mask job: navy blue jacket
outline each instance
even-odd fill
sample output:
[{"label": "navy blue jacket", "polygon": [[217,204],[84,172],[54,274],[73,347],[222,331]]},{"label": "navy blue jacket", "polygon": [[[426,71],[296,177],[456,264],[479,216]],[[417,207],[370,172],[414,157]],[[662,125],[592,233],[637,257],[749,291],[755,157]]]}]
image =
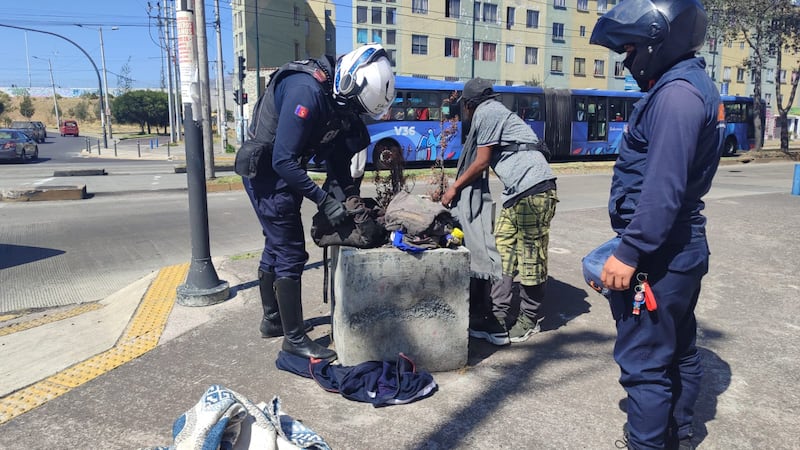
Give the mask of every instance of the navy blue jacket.
[{"label": "navy blue jacket", "polygon": [[667,247],[677,250],[694,241],[705,240],[705,217],[701,214],[704,204],[701,199],[709,190],[721,156],[724,123],[721,113],[721,100],[717,89],[705,71],[705,61],[701,58],[692,58],[679,62],[663,75],[641,100],[636,103],[620,147],[620,153],[615,165],[609,202],[609,211],[612,227],[623,239],[614,254],[621,262],[637,268],[643,258]]},{"label": "navy blue jacket", "polygon": [[[329,178],[334,178],[340,186],[347,187],[353,184],[349,169],[351,157],[369,144],[369,136],[361,119],[349,109],[334,102],[326,84],[303,72],[292,72],[279,78],[268,86],[267,91],[255,106],[254,118],[249,131],[250,139],[260,143],[272,143],[271,159],[268,154],[259,161],[258,175],[250,180],[256,195],[291,189],[318,204],[325,198],[325,191],[316,185],[306,174],[306,162],[312,157],[318,162],[325,162]],[[271,100],[274,104],[274,110],[269,104]]]}]

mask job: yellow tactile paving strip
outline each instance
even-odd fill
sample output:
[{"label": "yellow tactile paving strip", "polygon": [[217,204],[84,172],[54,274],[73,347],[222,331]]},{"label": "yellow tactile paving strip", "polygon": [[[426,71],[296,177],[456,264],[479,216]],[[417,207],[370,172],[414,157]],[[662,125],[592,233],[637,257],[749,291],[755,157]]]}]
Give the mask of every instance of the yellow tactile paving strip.
[{"label": "yellow tactile paving strip", "polygon": [[0,336],[3,336],[33,328],[50,323],[76,316],[84,313],[102,308],[104,305],[97,303],[86,303],[55,314],[51,314],[35,319],[18,323],[0,328]]},{"label": "yellow tactile paving strip", "polygon": [[114,347],[93,357],[72,366],[44,380],[12,393],[0,399],[0,425],[66,393],[70,390],[83,384],[119,366],[140,356],[156,347],[167,320],[175,301],[177,287],[185,280],[189,267],[189,263],[162,268],[143,297],[135,314],[124,333]]}]

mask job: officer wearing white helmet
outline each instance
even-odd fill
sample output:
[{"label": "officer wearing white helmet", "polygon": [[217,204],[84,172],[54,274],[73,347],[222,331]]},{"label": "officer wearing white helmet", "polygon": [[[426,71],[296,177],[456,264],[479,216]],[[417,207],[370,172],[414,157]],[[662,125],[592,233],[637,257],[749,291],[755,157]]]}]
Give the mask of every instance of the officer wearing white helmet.
[{"label": "officer wearing white helmet", "polygon": [[[300,210],[302,199],[307,198],[314,202],[334,226],[345,220],[346,212],[342,202],[349,196],[359,194],[350,172],[351,157],[370,144],[370,138],[361,118],[362,114],[379,117],[387,112],[395,96],[393,72],[386,51],[379,44],[369,44],[358,48],[336,60],[330,56],[287,63],[271,75],[264,93],[255,105],[247,140],[236,154],[236,172],[241,175],[247,192],[263,230],[264,246],[259,266],[259,284],[263,310],[260,332],[264,338],[284,336],[282,350],[303,357],[330,360],[337,358],[334,351],[309,339],[304,326],[301,299],[301,276],[308,259]],[[312,156],[316,162],[324,162],[327,169],[326,189],[320,188],[307,175],[305,165]],[[327,192],[340,192],[339,197]]]}]

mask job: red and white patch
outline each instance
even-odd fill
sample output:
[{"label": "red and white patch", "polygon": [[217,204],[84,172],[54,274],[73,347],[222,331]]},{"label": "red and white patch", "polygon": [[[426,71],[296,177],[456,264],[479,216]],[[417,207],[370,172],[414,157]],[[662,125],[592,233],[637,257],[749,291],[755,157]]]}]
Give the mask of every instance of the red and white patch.
[{"label": "red and white patch", "polygon": [[295,109],[295,115],[303,119],[305,119],[308,117],[309,111],[305,106],[298,104]]}]

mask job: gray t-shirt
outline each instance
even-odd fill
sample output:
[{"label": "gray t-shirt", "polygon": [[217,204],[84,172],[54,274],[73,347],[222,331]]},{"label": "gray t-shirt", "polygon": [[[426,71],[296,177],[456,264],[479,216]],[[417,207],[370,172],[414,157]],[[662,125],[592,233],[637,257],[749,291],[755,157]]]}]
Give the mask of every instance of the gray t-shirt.
[{"label": "gray t-shirt", "polygon": [[495,100],[488,100],[477,106],[472,121],[471,128],[476,134],[477,147],[494,146],[490,162],[491,167],[505,187],[501,197],[502,204],[507,205],[534,186],[542,182],[555,179],[547,160],[541,152],[534,150],[516,151],[516,144],[537,144],[539,139],[529,125],[518,116],[510,111],[501,103]]}]

